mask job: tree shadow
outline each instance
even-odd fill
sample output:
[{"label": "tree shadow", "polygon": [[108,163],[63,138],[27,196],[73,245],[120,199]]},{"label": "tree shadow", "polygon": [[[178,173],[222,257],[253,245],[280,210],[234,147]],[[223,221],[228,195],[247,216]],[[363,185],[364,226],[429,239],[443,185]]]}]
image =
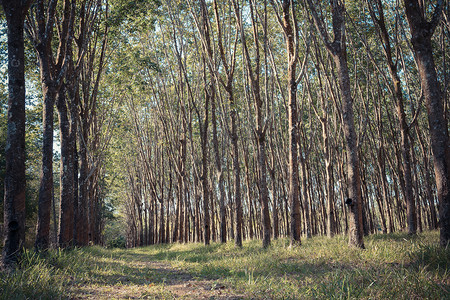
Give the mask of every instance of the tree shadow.
[{"label": "tree shadow", "polygon": [[[404,282],[406,290],[411,281],[419,287],[423,284],[433,293],[440,289],[449,290],[449,282],[436,282],[426,279],[415,279],[420,269],[437,270],[442,274],[448,274],[450,251],[437,247],[422,247],[410,252],[411,262],[405,265],[394,263],[364,263],[342,262],[330,259],[310,260],[300,256],[271,260],[258,259],[258,254],[267,250],[242,249],[228,251],[230,246],[217,243],[209,246],[195,245],[187,249],[179,247],[175,244],[155,246],[124,250],[110,250],[96,249],[88,250],[91,256],[87,258],[86,264],[91,267],[88,275],[74,278],[71,283],[81,288],[86,278],[85,284],[116,286],[116,285],[144,287],[153,284],[159,284],[168,288],[182,284],[196,284],[200,282],[224,282],[236,288],[236,284],[257,285],[260,281],[279,282],[285,280],[298,287],[309,297],[320,298],[335,294],[344,297],[350,296],[356,298],[362,295],[391,297],[397,295],[402,288],[386,289],[386,285],[403,284],[401,278],[409,276]],[[394,234],[370,236],[372,241],[398,242],[414,238],[403,232]],[[226,264],[231,255],[244,256],[242,267],[238,264]],[[253,260],[244,260],[250,254],[257,264],[252,265]],[[392,283],[387,279],[393,278]],[[370,292],[373,288],[377,292]],[[313,287],[306,288],[309,284]],[[182,269],[176,266],[181,265]]]},{"label": "tree shadow", "polygon": [[414,241],[418,239],[418,235],[411,235],[406,232],[393,232],[395,233],[381,234],[383,233],[378,234],[374,234],[367,237],[364,237],[369,240],[376,241],[394,241],[399,242],[410,241]]}]

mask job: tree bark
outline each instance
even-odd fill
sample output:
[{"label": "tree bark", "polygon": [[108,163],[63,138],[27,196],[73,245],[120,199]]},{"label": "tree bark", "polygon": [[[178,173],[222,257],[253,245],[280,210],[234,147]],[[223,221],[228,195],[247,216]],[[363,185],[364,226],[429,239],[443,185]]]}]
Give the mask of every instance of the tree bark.
[{"label": "tree bark", "polygon": [[235,108],[234,100],[231,88],[228,92],[229,96],[230,107],[232,107],[231,116],[231,139],[233,151],[232,155],[233,159],[234,190],[235,220],[236,224],[235,231],[235,245],[242,248],[242,237],[243,215],[241,199],[240,174],[239,155],[238,142],[237,129],[236,118],[237,112]]},{"label": "tree bark", "polygon": [[67,106],[67,100],[65,96],[65,87],[63,86],[57,100],[57,104],[59,119],[61,142],[61,160],[60,183],[60,199],[59,222],[58,243],[59,247],[64,248],[70,246],[73,241],[74,219],[74,209],[73,205],[74,199],[74,166],[73,168],[74,158],[73,140],[70,140],[75,137],[71,134],[70,123]]},{"label": "tree bark", "polygon": [[73,32],[73,22],[74,6],[70,0],[64,0],[63,16],[59,25],[60,30],[57,31],[59,40],[57,50],[57,55],[54,55],[52,45],[55,21],[58,1],[50,1],[45,4],[43,0],[38,0],[35,6],[35,16],[31,17],[27,29],[38,55],[39,60],[42,91],[44,98],[43,121],[43,133],[42,166],[40,181],[38,212],[35,247],[36,250],[44,250],[48,248],[49,244],[50,216],[51,204],[53,197],[53,121],[55,98],[58,94],[67,69],[67,45],[71,43]]},{"label": "tree bark", "polygon": [[[203,192],[203,205],[204,217],[203,221],[204,235],[204,244],[209,246],[211,237],[211,229],[210,206],[209,188],[208,177],[208,121],[209,123],[208,116],[209,103],[214,96],[214,91],[212,87],[209,91],[205,86],[205,116],[203,121],[201,125],[202,129],[201,131],[202,155],[202,173],[201,177]],[[214,216],[214,211],[211,211],[211,215]]]},{"label": "tree bark", "polygon": [[86,145],[88,137],[87,126],[87,116],[83,115],[81,119],[81,134],[79,138],[79,142],[80,148],[78,153],[80,162],[78,184],[79,188],[78,197],[77,228],[77,238],[76,238],[78,246],[87,246],[89,242],[89,217],[88,186],[88,176],[89,170],[87,152],[87,145]]},{"label": "tree bark", "polygon": [[226,243],[227,239],[226,211],[225,204],[225,199],[224,178],[222,170],[222,160],[220,155],[217,131],[216,106],[215,98],[213,98],[211,105],[212,106],[211,110],[212,118],[211,122],[213,127],[212,129],[213,133],[213,147],[215,159],[216,177],[217,177],[219,192],[219,212],[220,224],[219,222],[220,230],[220,239],[221,243]]},{"label": "tree bark", "polygon": [[[289,96],[288,101],[289,151],[289,163],[288,167],[289,177],[289,189],[288,196],[290,208],[290,240],[292,245],[301,243],[301,215],[300,210],[299,187],[298,152],[298,123],[297,100],[297,93],[296,70],[298,58],[295,43],[299,35],[295,34],[291,22],[296,22],[295,15],[295,8],[290,6],[295,4],[289,0],[282,1],[283,17],[283,21],[282,25],[284,29],[286,41],[286,47],[288,54],[288,90]],[[290,10],[294,11],[294,19],[290,20]]]},{"label": "tree bark", "polygon": [[78,204],[79,186],[77,178],[79,173],[79,158],[77,148],[77,134],[78,116],[79,118],[78,109],[78,104],[77,104],[79,97],[77,89],[74,96],[71,100],[73,103],[70,113],[71,113],[71,134],[70,132],[71,137],[70,139],[73,143],[73,149],[72,147],[73,155],[73,218],[73,230],[72,235],[74,243],[72,244],[77,245],[77,232],[78,226],[77,228],[78,216]]},{"label": "tree bark", "polygon": [[5,268],[13,268],[17,262],[25,244],[25,218],[26,220],[25,201],[26,180],[25,173],[25,73],[24,65],[25,61],[24,52],[24,22],[25,16],[32,1],[2,0],[2,4],[5,14],[7,22],[8,66],[8,105],[7,138],[5,150],[6,169],[4,186],[5,190],[4,197],[4,247],[2,253],[2,263]]},{"label": "tree bark", "polygon": [[36,250],[46,250],[49,246],[50,217],[51,213],[51,202],[53,198],[53,129],[54,105],[56,93],[54,87],[44,83],[42,87],[44,98],[43,123],[43,136],[42,159],[42,166],[40,178],[40,183],[38,209],[38,214],[35,246]]},{"label": "tree bark", "polygon": [[356,142],[356,134],[354,126],[353,107],[353,101],[350,89],[350,80],[348,70],[347,62],[345,58],[345,53],[342,53],[334,58],[338,71],[339,82],[343,99],[342,106],[342,110],[344,126],[345,143],[347,155],[348,189],[348,193],[349,197],[346,202],[350,209],[349,218],[349,245],[364,248],[363,238],[362,217],[362,201],[358,154]]},{"label": "tree bark", "polygon": [[433,51],[431,38],[438,23],[442,12],[443,1],[439,0],[437,4],[431,21],[427,21],[426,17],[422,14],[425,10],[417,0],[404,0],[405,10],[411,33],[411,41],[418,67],[422,90],[426,102],[434,167],[437,191],[439,202],[440,244],[443,247],[447,247],[450,241],[450,149],[448,143],[448,125],[445,114],[444,105],[444,98],[439,84],[433,55]]}]

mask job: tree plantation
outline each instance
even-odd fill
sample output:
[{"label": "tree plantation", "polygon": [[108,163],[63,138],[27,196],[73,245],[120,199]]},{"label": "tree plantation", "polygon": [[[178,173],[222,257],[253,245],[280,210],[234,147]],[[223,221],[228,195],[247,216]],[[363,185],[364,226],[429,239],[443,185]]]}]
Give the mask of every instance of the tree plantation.
[{"label": "tree plantation", "polygon": [[[13,270],[31,255],[56,255],[47,251],[89,251],[79,247],[95,245],[128,248],[155,245],[150,260],[157,260],[159,251],[178,251],[168,245],[195,243],[200,247],[246,253],[246,246],[261,252],[284,244],[281,252],[314,249],[309,239],[319,239],[331,247],[344,245],[349,253],[370,252],[378,236],[387,238],[400,234],[415,241],[425,232],[428,245],[443,255],[444,269],[448,271],[450,231],[450,146],[449,142],[450,68],[450,3],[445,0],[329,0],[195,0],[179,1],[137,0],[2,0],[1,30],[1,152],[0,156],[2,232],[2,263],[5,270]],[[269,293],[269,298],[303,298],[299,295]],[[245,291],[235,297],[265,298]],[[450,282],[444,282],[440,290],[448,295]],[[326,294],[307,294],[302,297],[327,298]],[[368,296],[383,299],[382,293]],[[100,252],[91,252],[93,261]]]}]

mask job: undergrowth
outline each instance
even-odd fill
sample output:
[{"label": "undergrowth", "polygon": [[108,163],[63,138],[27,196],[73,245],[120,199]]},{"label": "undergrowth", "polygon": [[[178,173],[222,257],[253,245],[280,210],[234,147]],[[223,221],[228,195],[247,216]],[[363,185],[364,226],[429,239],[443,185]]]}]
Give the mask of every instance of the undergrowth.
[{"label": "undergrowth", "polygon": [[[337,236],[331,239],[320,237],[302,240],[302,245],[291,248],[287,239],[276,239],[268,249],[262,249],[260,241],[246,241],[242,248],[236,248],[232,242],[224,244],[214,243],[209,246],[198,244],[184,244],[158,245],[133,249],[107,249],[99,247],[79,248],[64,251],[52,250],[44,256],[25,251],[18,269],[10,274],[0,273],[0,299],[43,299],[72,298],[80,293],[88,298],[95,298],[95,291],[101,290],[106,293],[124,286],[131,287],[137,298],[172,299],[169,276],[183,278],[186,274],[195,280],[210,280],[218,285],[223,285],[248,299],[450,299],[450,276],[449,272],[450,250],[438,247],[438,232],[426,232],[412,237],[402,233],[369,236],[365,238],[365,250],[348,248],[345,236]],[[144,266],[149,261],[170,264],[176,271],[169,274]],[[116,298],[129,298],[128,294],[118,294]]]}]

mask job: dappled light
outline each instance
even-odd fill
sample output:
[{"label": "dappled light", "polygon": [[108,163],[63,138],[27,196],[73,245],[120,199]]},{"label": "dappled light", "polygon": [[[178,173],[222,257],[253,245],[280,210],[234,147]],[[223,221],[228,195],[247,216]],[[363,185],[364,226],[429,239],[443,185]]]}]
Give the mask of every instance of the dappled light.
[{"label": "dappled light", "polygon": [[0,251],[0,299],[443,299],[449,296],[450,214],[450,149],[449,145],[450,67],[450,6],[448,1],[316,0],[297,1],[289,0],[83,0],[2,0],[0,16],[0,189]]}]

